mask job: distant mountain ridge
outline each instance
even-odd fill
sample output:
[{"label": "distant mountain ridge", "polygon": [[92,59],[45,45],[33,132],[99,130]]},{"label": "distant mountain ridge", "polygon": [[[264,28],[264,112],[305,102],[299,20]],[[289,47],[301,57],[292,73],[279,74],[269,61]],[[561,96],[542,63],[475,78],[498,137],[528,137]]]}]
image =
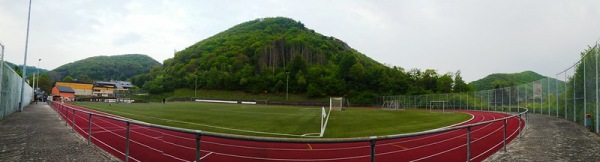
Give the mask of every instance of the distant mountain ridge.
[{"label": "distant mountain ridge", "polygon": [[49,74],[53,80],[58,81],[62,80],[64,77],[69,76],[80,81],[89,82],[96,80],[127,80],[136,75],[148,73],[152,67],[158,66],[162,65],[160,63],[147,55],[139,54],[123,54],[125,55],[102,56],[97,56],[91,57],[66,64],[50,71]]},{"label": "distant mountain ridge", "polygon": [[535,81],[549,77],[544,76],[532,71],[524,71],[519,73],[499,73],[491,74],[481,79],[468,83],[476,90],[482,90],[493,89],[499,87],[505,87],[512,86],[529,83]]},{"label": "distant mountain ridge", "polygon": [[[37,74],[38,70],[38,68],[34,66],[27,66],[27,76],[31,76],[33,72],[36,72]],[[13,67],[18,66],[21,71],[23,70],[23,65],[17,65],[13,63],[7,61],[3,61],[7,64],[12,68],[15,68]],[[49,70],[41,68],[39,69],[39,73],[42,73],[43,74],[48,72]]]}]

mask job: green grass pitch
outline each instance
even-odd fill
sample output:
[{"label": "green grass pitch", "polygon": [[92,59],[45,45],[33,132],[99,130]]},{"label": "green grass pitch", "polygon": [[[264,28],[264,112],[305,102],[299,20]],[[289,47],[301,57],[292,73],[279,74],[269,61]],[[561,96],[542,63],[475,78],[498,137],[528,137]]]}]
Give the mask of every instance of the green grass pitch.
[{"label": "green grass pitch", "polygon": [[[311,134],[316,136],[320,132],[321,114],[321,107],[296,106],[262,105],[228,104],[192,102],[148,103],[117,104],[82,102],[72,104],[132,119],[157,124],[206,131],[242,135],[295,138],[304,137]],[[348,108],[342,111],[332,111],[324,134],[324,138],[365,137],[397,134],[423,131],[447,126],[465,121],[471,118],[469,114],[457,113],[431,113],[427,110],[387,110],[364,108]]]}]

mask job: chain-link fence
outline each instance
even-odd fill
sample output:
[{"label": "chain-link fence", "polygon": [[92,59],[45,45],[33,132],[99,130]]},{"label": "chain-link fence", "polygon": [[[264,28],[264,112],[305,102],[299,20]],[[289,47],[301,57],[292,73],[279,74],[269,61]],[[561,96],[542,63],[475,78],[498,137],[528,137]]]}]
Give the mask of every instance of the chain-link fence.
[{"label": "chain-link fence", "polygon": [[[22,78],[9,66],[0,60],[0,93],[0,119],[1,119],[19,110],[20,110],[19,104],[20,100],[21,85],[23,82]],[[33,97],[33,88],[26,84],[23,95],[23,100],[25,104],[21,105],[24,107],[28,105],[31,101]]]},{"label": "chain-link fence", "polygon": [[581,53],[581,59],[573,64],[573,65],[558,73],[552,78],[546,78],[529,83],[493,89],[449,94],[442,94],[390,96],[383,96],[378,98],[379,103],[392,102],[397,102],[406,107],[403,108],[426,108],[430,106],[432,102],[446,101],[451,104],[450,108],[455,108],[477,110],[486,110],[512,112],[516,108],[528,108],[531,113],[548,115],[562,118],[573,121],[585,126],[599,134],[600,134],[599,121],[599,80],[600,78],[598,66],[599,62],[598,58],[600,45],[594,45]]}]

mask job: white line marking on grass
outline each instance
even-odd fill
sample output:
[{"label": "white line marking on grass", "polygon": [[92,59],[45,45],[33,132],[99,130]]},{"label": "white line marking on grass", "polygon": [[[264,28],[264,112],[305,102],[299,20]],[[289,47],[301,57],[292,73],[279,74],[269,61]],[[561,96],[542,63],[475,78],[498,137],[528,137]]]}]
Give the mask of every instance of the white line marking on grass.
[{"label": "white line marking on grass", "polygon": [[305,115],[304,113],[300,114],[301,113],[284,113],[268,112],[256,112],[240,111],[227,110],[215,109],[208,109],[211,111],[229,112],[237,113],[248,114],[268,114],[285,115]]},{"label": "white line marking on grass", "polygon": [[260,134],[275,135],[280,136],[299,137],[306,137],[301,135],[295,134],[275,133],[269,132],[265,132],[259,131],[247,130],[239,129],[224,127],[210,125],[195,123],[183,121],[166,119],[154,117],[140,115],[118,111],[108,110],[104,110],[107,111],[119,113],[135,116],[147,118],[160,120],[168,122],[176,122],[186,124],[202,126],[207,127],[215,128],[219,129],[235,131],[242,132],[253,133]]},{"label": "white line marking on grass", "polygon": [[306,133],[308,134],[303,134],[300,136],[309,137],[321,137],[319,135],[321,134],[319,133]]}]

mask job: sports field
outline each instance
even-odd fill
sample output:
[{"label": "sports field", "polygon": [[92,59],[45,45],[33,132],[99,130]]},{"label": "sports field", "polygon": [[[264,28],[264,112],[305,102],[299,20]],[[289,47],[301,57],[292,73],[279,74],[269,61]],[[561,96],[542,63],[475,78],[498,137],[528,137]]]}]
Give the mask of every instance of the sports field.
[{"label": "sports field", "polygon": [[[163,125],[223,133],[255,136],[284,137],[292,138],[318,136],[320,130],[322,111],[321,107],[265,105],[226,104],[212,103],[190,102],[150,103],[116,104],[84,102],[73,104],[99,111],[145,122]],[[331,111],[325,130],[324,137],[329,138],[359,137],[389,135],[422,131],[448,126],[468,120],[472,116],[464,113],[432,113],[427,110],[384,110],[373,108],[348,108],[342,111]]]}]

